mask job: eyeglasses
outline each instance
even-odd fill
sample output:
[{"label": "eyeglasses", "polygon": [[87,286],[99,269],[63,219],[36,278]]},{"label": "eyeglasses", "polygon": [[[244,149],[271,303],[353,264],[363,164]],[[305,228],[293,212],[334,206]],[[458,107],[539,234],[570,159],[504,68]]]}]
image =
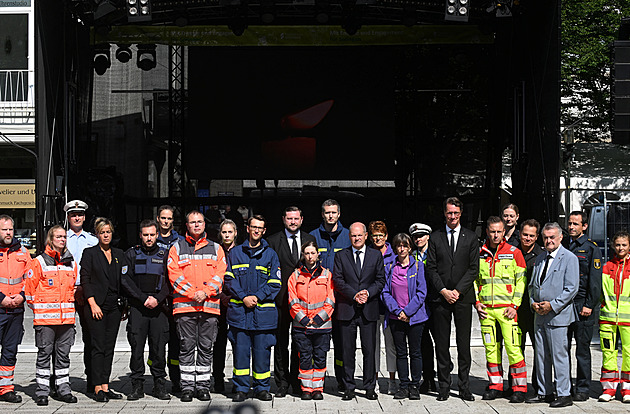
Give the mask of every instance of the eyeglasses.
[{"label": "eyeglasses", "polygon": [[263,231],[265,228],[266,227],[253,226],[249,225],[248,227],[253,230]]},{"label": "eyeglasses", "polygon": [[385,234],[372,234],[371,237],[376,239],[377,238],[384,238],[386,237]]}]

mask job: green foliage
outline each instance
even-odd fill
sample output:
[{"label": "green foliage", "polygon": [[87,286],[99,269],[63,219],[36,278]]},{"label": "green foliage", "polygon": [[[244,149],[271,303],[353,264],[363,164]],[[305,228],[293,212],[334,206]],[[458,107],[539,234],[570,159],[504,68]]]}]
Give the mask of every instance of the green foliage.
[{"label": "green foliage", "polygon": [[567,0],[562,2],[561,53],[562,123],[564,127],[576,123],[575,137],[581,141],[600,141],[610,139],[611,105],[611,71],[613,59],[612,43],[618,36],[621,17],[630,16],[630,0]]}]

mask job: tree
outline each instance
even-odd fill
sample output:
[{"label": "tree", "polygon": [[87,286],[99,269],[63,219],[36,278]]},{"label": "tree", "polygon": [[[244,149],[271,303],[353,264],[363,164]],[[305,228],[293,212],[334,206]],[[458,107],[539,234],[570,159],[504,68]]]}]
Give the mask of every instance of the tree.
[{"label": "tree", "polygon": [[612,43],[617,37],[622,17],[630,16],[630,0],[565,0],[561,7],[561,91],[562,97],[561,120],[564,127],[575,124],[575,138],[581,141],[609,141],[611,137],[611,71],[613,60]]}]

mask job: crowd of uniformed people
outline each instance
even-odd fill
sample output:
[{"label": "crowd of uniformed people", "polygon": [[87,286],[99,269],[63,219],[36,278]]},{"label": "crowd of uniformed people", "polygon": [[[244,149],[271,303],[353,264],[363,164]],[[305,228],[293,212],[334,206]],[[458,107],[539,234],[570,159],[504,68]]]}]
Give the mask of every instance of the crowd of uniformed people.
[{"label": "crowd of uniformed people", "polygon": [[[299,207],[287,207],[282,214],[284,230],[265,239],[266,219],[258,214],[247,219],[245,242],[237,245],[238,225],[228,218],[220,224],[217,243],[206,233],[206,219],[199,210],[187,213],[183,236],[173,229],[173,207],[160,206],[156,219],[139,223],[139,244],[124,252],[111,245],[115,225],[107,218],[96,218],[93,235],[83,228],[87,204],[77,199],[66,204],[68,230],[57,224],[48,231],[45,251],[34,260],[14,236],[12,217],[0,214],[0,402],[22,402],[13,385],[18,346],[23,338],[24,306],[32,308],[37,354],[35,373],[37,405],[47,405],[49,397],[68,403],[78,402],[70,387],[69,354],[75,338],[75,315],[82,326],[87,394],[100,403],[124,397],[109,387],[115,343],[122,318],[128,318],[127,337],[131,348],[129,401],[144,398],[145,346],[148,341],[148,366],[153,379],[151,395],[164,401],[176,394],[183,402],[211,400],[211,392],[225,392],[224,371],[228,339],[233,352],[232,395],[235,402],[244,401],[252,388],[255,399],[271,401],[271,360],[273,356],[277,399],[291,392],[305,400],[323,400],[327,355],[332,340],[337,391],[345,402],[356,398],[354,372],[357,331],[361,338],[365,398],[377,399],[381,333],[385,344],[387,389],[379,389],[397,399],[421,399],[420,394],[436,394],[438,402],[449,399],[453,365],[450,354],[451,320],[455,322],[458,362],[458,396],[467,402],[476,399],[469,390],[471,311],[476,309],[486,352],[488,385],[481,399],[509,398],[511,403],[549,403],[552,408],[588,400],[591,384],[591,343],[594,327],[599,325],[603,361],[601,370],[602,402],[613,400],[619,386],[623,403],[630,403],[630,235],[622,230],[611,239],[616,256],[603,265],[600,249],[586,237],[587,215],[579,211],[570,213],[566,247],[562,247],[562,231],[556,223],[541,225],[531,218],[518,225],[519,211],[513,203],[503,207],[501,215],[487,219],[484,242],[460,224],[463,203],[453,196],[444,201],[445,226],[435,231],[424,223],[413,223],[407,232],[389,238],[385,222],[354,223],[346,229],[340,221],[341,207],[334,199],[322,203],[322,225],[308,234],[301,229],[303,218]],[[527,370],[524,355],[527,332],[535,352],[531,378],[535,397],[527,400]],[[576,345],[576,378],[571,379],[570,349],[573,337]],[[504,386],[502,355],[505,347],[509,365],[508,386]],[[622,363],[618,368],[618,337],[621,341]],[[167,367],[171,388],[167,389]]]}]

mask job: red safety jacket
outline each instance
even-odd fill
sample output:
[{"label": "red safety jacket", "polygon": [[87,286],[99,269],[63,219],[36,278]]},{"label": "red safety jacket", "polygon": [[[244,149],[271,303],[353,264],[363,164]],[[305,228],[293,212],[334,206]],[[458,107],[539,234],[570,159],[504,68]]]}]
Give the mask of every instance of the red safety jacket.
[{"label": "red safety jacket", "polygon": [[[295,270],[288,280],[288,287],[290,314],[292,316],[294,329],[305,329],[309,331],[326,331],[332,329],[331,318],[334,308],[334,294],[332,278],[332,273],[327,269],[323,268],[318,264],[311,274],[304,265]],[[313,324],[308,326],[309,320],[313,320]]]},{"label": "red safety jacket", "polygon": [[68,249],[61,255],[47,245],[44,253],[36,257],[31,264],[27,276],[25,289],[26,301],[34,313],[33,325],[62,325],[75,323],[75,307],[74,302],[75,284],[77,276],[77,267],[72,256]]},{"label": "red safety jacket", "polygon": [[[224,252],[220,245],[206,239],[205,234],[195,242],[193,238],[187,234],[185,239],[178,240],[170,247],[168,262],[168,271],[169,279],[173,287],[173,314],[193,312],[204,312],[220,315],[220,295],[227,266]],[[194,296],[196,291],[204,291],[208,297],[201,303],[194,300]]]},{"label": "red safety jacket", "polygon": [[[0,247],[0,302],[2,302],[6,296],[11,296],[22,293],[24,289],[24,284],[25,276],[32,259],[27,249],[21,245],[19,241],[14,238],[10,246],[6,247]],[[5,309],[0,307],[3,311]]]}]

